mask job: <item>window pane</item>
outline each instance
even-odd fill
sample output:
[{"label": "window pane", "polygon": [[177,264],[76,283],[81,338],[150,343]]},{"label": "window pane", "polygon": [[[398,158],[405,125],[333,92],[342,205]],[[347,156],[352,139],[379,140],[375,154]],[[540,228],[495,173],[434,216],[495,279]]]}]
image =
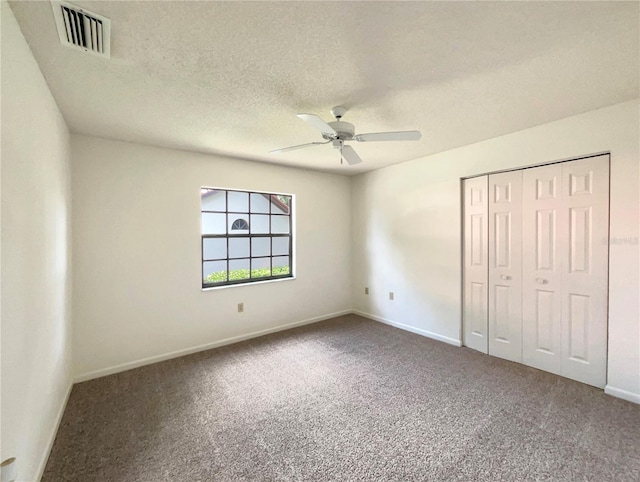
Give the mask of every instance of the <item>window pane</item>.
[{"label": "window pane", "polygon": [[206,189],[202,188],[201,191],[201,211],[226,211],[226,190],[220,190]]},{"label": "window pane", "polygon": [[249,194],[246,192],[229,191],[228,195],[229,211],[234,212],[249,213]]},{"label": "window pane", "polygon": [[289,233],[289,224],[290,216],[285,216],[271,215],[271,233],[278,234],[285,234]]},{"label": "window pane", "polygon": [[270,204],[268,195],[256,193],[251,193],[251,213],[269,213],[270,206],[268,205]]},{"label": "window pane", "polygon": [[204,238],[203,241],[203,256],[204,260],[213,259],[221,259],[227,257],[227,238]]},{"label": "window pane", "polygon": [[249,238],[233,238],[229,237],[229,257],[232,258],[249,257]]},{"label": "window pane", "polygon": [[289,248],[290,242],[289,237],[273,237],[272,240],[273,250],[272,255],[289,255]]},{"label": "window pane", "polygon": [[269,234],[269,215],[251,215],[250,223],[251,233],[254,234]]},{"label": "window pane", "polygon": [[202,234],[226,234],[226,214],[214,213],[202,213]]},{"label": "window pane", "polygon": [[287,256],[283,256],[279,257],[273,257],[273,264],[272,262],[273,270],[273,276],[281,275],[290,274],[289,257]]},{"label": "window pane", "polygon": [[267,237],[261,238],[252,238],[252,251],[251,255],[255,257],[256,256],[271,256],[271,239]]},{"label": "window pane", "polygon": [[272,202],[271,211],[272,214],[289,214],[290,212],[291,200],[291,196],[277,195],[272,195],[271,198]]},{"label": "window pane", "polygon": [[227,281],[227,261],[214,261],[210,262],[203,262],[203,282],[207,284],[212,283],[223,283]]},{"label": "window pane", "polygon": [[251,274],[252,278],[267,277],[271,276],[271,258],[259,258],[257,259],[251,259],[251,267],[252,271]]},{"label": "window pane", "polygon": [[241,259],[239,260],[229,260],[229,280],[238,280],[245,279],[249,278],[250,259]]}]

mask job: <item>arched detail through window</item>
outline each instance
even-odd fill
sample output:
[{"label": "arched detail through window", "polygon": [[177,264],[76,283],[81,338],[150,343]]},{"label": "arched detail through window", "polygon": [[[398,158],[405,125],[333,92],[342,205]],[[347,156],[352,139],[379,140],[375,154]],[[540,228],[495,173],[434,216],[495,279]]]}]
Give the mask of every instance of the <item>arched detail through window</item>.
[{"label": "arched detail through window", "polygon": [[233,223],[231,227],[231,230],[248,230],[249,226],[246,220],[241,218],[240,219],[236,219]]}]

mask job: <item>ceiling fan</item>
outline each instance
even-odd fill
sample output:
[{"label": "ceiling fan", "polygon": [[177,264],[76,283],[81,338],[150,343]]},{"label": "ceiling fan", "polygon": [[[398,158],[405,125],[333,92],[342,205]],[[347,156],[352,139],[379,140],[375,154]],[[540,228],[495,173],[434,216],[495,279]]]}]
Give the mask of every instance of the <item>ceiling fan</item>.
[{"label": "ceiling fan", "polygon": [[280,153],[308,147],[314,145],[331,144],[335,149],[339,149],[341,154],[341,159],[352,165],[362,162],[362,160],[353,148],[349,145],[345,144],[346,141],[369,142],[388,141],[402,141],[419,140],[422,134],[418,131],[385,132],[377,133],[355,134],[355,128],[353,124],[341,120],[347,109],[342,106],[336,106],[330,111],[336,120],[332,122],[326,122],[316,115],[312,114],[297,114],[298,117],[320,131],[326,142],[313,142],[274,150],[269,153]]}]

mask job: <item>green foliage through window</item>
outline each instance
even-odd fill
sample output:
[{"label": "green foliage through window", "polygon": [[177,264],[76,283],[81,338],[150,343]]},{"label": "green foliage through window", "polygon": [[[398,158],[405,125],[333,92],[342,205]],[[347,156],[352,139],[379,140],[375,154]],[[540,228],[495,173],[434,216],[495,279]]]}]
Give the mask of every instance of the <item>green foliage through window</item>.
[{"label": "green foliage through window", "polygon": [[[281,267],[274,267],[271,273],[269,268],[251,270],[251,278],[257,278],[273,276],[286,275],[290,272],[289,266],[283,266]],[[226,271],[219,271],[209,274],[205,279],[205,283],[218,283],[227,281],[226,276]],[[248,279],[249,277],[249,269],[239,269],[229,271],[229,281]]]}]

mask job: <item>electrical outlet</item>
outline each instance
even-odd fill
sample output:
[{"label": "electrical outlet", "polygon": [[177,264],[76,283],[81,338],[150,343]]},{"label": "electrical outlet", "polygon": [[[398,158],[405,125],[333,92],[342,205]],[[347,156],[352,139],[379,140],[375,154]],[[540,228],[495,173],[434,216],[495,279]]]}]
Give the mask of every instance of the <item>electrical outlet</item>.
[{"label": "electrical outlet", "polygon": [[394,294],[393,292],[389,292],[389,300],[394,300]]},{"label": "electrical outlet", "polygon": [[239,313],[245,312],[244,311],[244,303],[240,302],[242,303],[238,303],[237,308]]},{"label": "electrical outlet", "polygon": [[367,295],[369,294],[369,289],[370,288],[366,287],[364,289],[364,294]]}]

